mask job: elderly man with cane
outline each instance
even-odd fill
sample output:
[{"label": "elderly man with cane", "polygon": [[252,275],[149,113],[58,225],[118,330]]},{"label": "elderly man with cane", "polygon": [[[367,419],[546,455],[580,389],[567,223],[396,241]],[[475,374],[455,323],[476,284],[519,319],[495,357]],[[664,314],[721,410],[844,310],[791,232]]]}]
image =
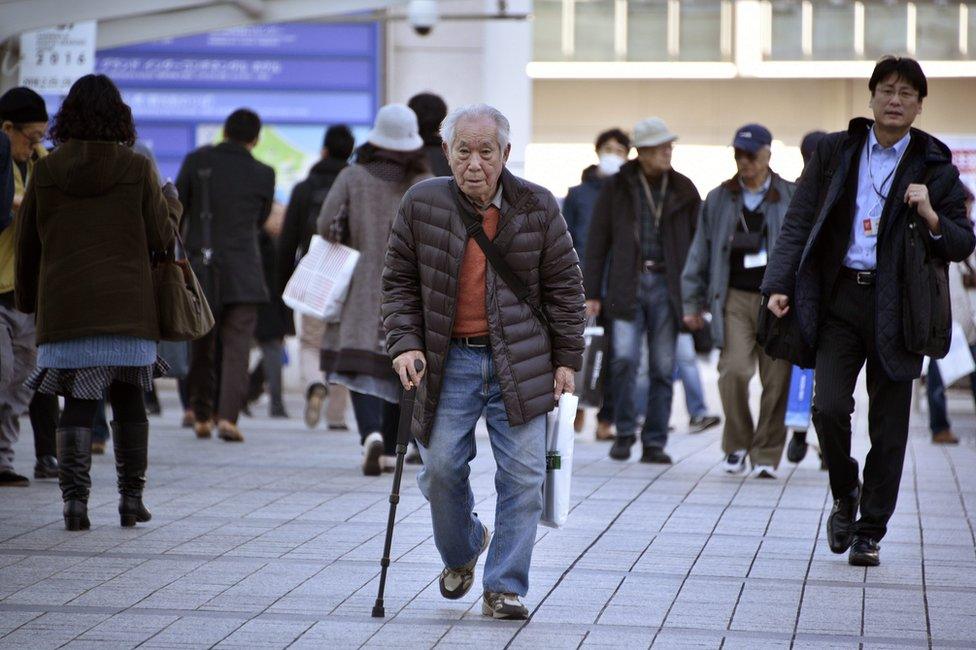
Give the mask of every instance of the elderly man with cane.
[{"label": "elderly man with cane", "polygon": [[[578,258],[552,193],[505,170],[510,151],[508,118],[487,104],[458,108],[446,117],[440,130],[453,176],[422,181],[405,194],[391,236],[383,278],[383,311],[388,350],[405,389],[417,386],[411,427],[425,465],[417,480],[430,503],[435,543],[445,565],[438,582],[444,598],[460,599],[472,588],[477,558],[487,549],[482,614],[498,619],[526,619],[529,611],[521,600],[527,592],[532,551],[543,506],[542,487],[546,469],[546,416],[561,393],[574,391],[573,375],[583,361],[584,300]],[[484,414],[498,471],[495,540],[474,512],[469,463],[476,455],[475,424]],[[415,369],[418,358],[427,364],[423,372]]]}]

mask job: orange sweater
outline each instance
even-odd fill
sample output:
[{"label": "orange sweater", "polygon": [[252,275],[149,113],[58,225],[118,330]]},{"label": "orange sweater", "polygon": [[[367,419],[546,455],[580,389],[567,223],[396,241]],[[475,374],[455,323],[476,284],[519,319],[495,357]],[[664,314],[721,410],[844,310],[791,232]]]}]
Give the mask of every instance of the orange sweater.
[{"label": "orange sweater", "polygon": [[[486,308],[486,271],[487,259],[480,247],[473,238],[469,238],[462,261],[459,278],[458,301],[457,310],[453,330],[453,337],[469,337],[486,335],[488,331]],[[496,234],[500,217],[500,211],[492,204],[483,214],[483,228],[489,240],[493,240]]]}]

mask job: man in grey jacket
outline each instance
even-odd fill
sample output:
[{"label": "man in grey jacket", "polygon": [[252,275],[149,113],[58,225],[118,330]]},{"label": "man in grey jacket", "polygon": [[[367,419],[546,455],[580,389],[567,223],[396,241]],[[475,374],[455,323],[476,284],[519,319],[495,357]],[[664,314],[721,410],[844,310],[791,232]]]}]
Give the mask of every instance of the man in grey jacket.
[{"label": "man in grey jacket", "polygon": [[[472,587],[477,559],[487,549],[482,614],[501,619],[526,619],[529,612],[520,599],[527,593],[530,562],[543,505],[542,489],[546,468],[546,416],[562,393],[574,391],[574,372],[582,365],[584,308],[581,274],[572,240],[552,194],[504,169],[510,149],[508,119],[493,107],[477,105],[456,109],[443,121],[441,132],[453,177],[434,178],[414,185],[403,198],[390,239],[383,277],[383,315],[389,353],[405,390],[418,390],[411,426],[425,465],[417,480],[430,504],[435,543],[445,566],[439,578],[440,593],[447,599],[462,599]],[[485,417],[497,466],[495,539],[475,513],[468,466],[476,454],[475,427],[480,417]],[[482,229],[516,277],[525,285],[529,296],[521,299],[488,260],[473,236]]]},{"label": "man in grey jacket", "polygon": [[[712,336],[721,353],[719,360],[719,391],[726,418],[723,434],[724,470],[737,475],[745,470],[747,456],[751,460],[754,477],[775,478],[785,441],[786,431],[784,421],[791,367],[788,362],[769,358],[755,341],[761,300],[760,288],[768,258],[781,229],[795,186],[769,170],[772,137],[766,127],[750,123],[737,131],[733,143],[738,174],[709,193],[703,205],[699,223],[682,278],[684,321],[688,329],[697,330],[707,325],[703,313],[710,312]],[[758,363],[763,388],[758,422],[755,426],[749,405],[749,384]]]}]

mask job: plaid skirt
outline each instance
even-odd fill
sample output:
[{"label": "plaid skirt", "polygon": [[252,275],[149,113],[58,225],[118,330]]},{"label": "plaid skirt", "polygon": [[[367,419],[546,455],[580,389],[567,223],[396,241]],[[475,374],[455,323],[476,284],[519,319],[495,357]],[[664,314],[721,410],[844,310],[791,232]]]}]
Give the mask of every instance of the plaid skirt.
[{"label": "plaid skirt", "polygon": [[136,385],[147,391],[152,390],[152,379],[164,376],[169,368],[168,364],[158,356],[154,364],[145,366],[103,366],[73,369],[36,368],[25,383],[26,387],[39,393],[58,395],[86,400],[102,400],[108,388],[115,381]]}]

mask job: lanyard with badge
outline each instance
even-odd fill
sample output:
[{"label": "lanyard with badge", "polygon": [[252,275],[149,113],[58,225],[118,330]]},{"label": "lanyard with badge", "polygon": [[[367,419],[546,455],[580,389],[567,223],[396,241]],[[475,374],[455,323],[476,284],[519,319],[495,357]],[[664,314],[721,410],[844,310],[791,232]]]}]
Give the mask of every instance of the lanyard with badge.
[{"label": "lanyard with badge", "polygon": [[750,212],[754,214],[761,214],[764,218],[759,230],[751,231],[745,217],[744,210],[739,210],[739,219],[742,229],[734,232],[731,239],[731,250],[743,254],[743,269],[752,269],[764,267],[768,262],[768,252],[766,244],[766,224],[765,213],[763,209],[768,195],[768,187],[759,204]]},{"label": "lanyard with badge", "polygon": [[643,173],[638,174],[644,192],[653,216],[655,227],[659,226],[663,212],[664,202],[666,194],[668,182],[668,174],[665,173],[662,178],[660,190],[660,203],[655,201],[651,189],[647,180]]},{"label": "lanyard with badge", "polygon": [[[867,152],[867,162],[869,178],[875,199],[873,207],[869,209],[867,218],[861,220],[862,234],[867,237],[877,237],[880,229],[880,222],[892,180],[900,159],[896,161],[887,175],[882,181],[879,188],[876,184],[871,163],[873,147],[869,144]],[[888,191],[884,190],[887,183]]]}]

